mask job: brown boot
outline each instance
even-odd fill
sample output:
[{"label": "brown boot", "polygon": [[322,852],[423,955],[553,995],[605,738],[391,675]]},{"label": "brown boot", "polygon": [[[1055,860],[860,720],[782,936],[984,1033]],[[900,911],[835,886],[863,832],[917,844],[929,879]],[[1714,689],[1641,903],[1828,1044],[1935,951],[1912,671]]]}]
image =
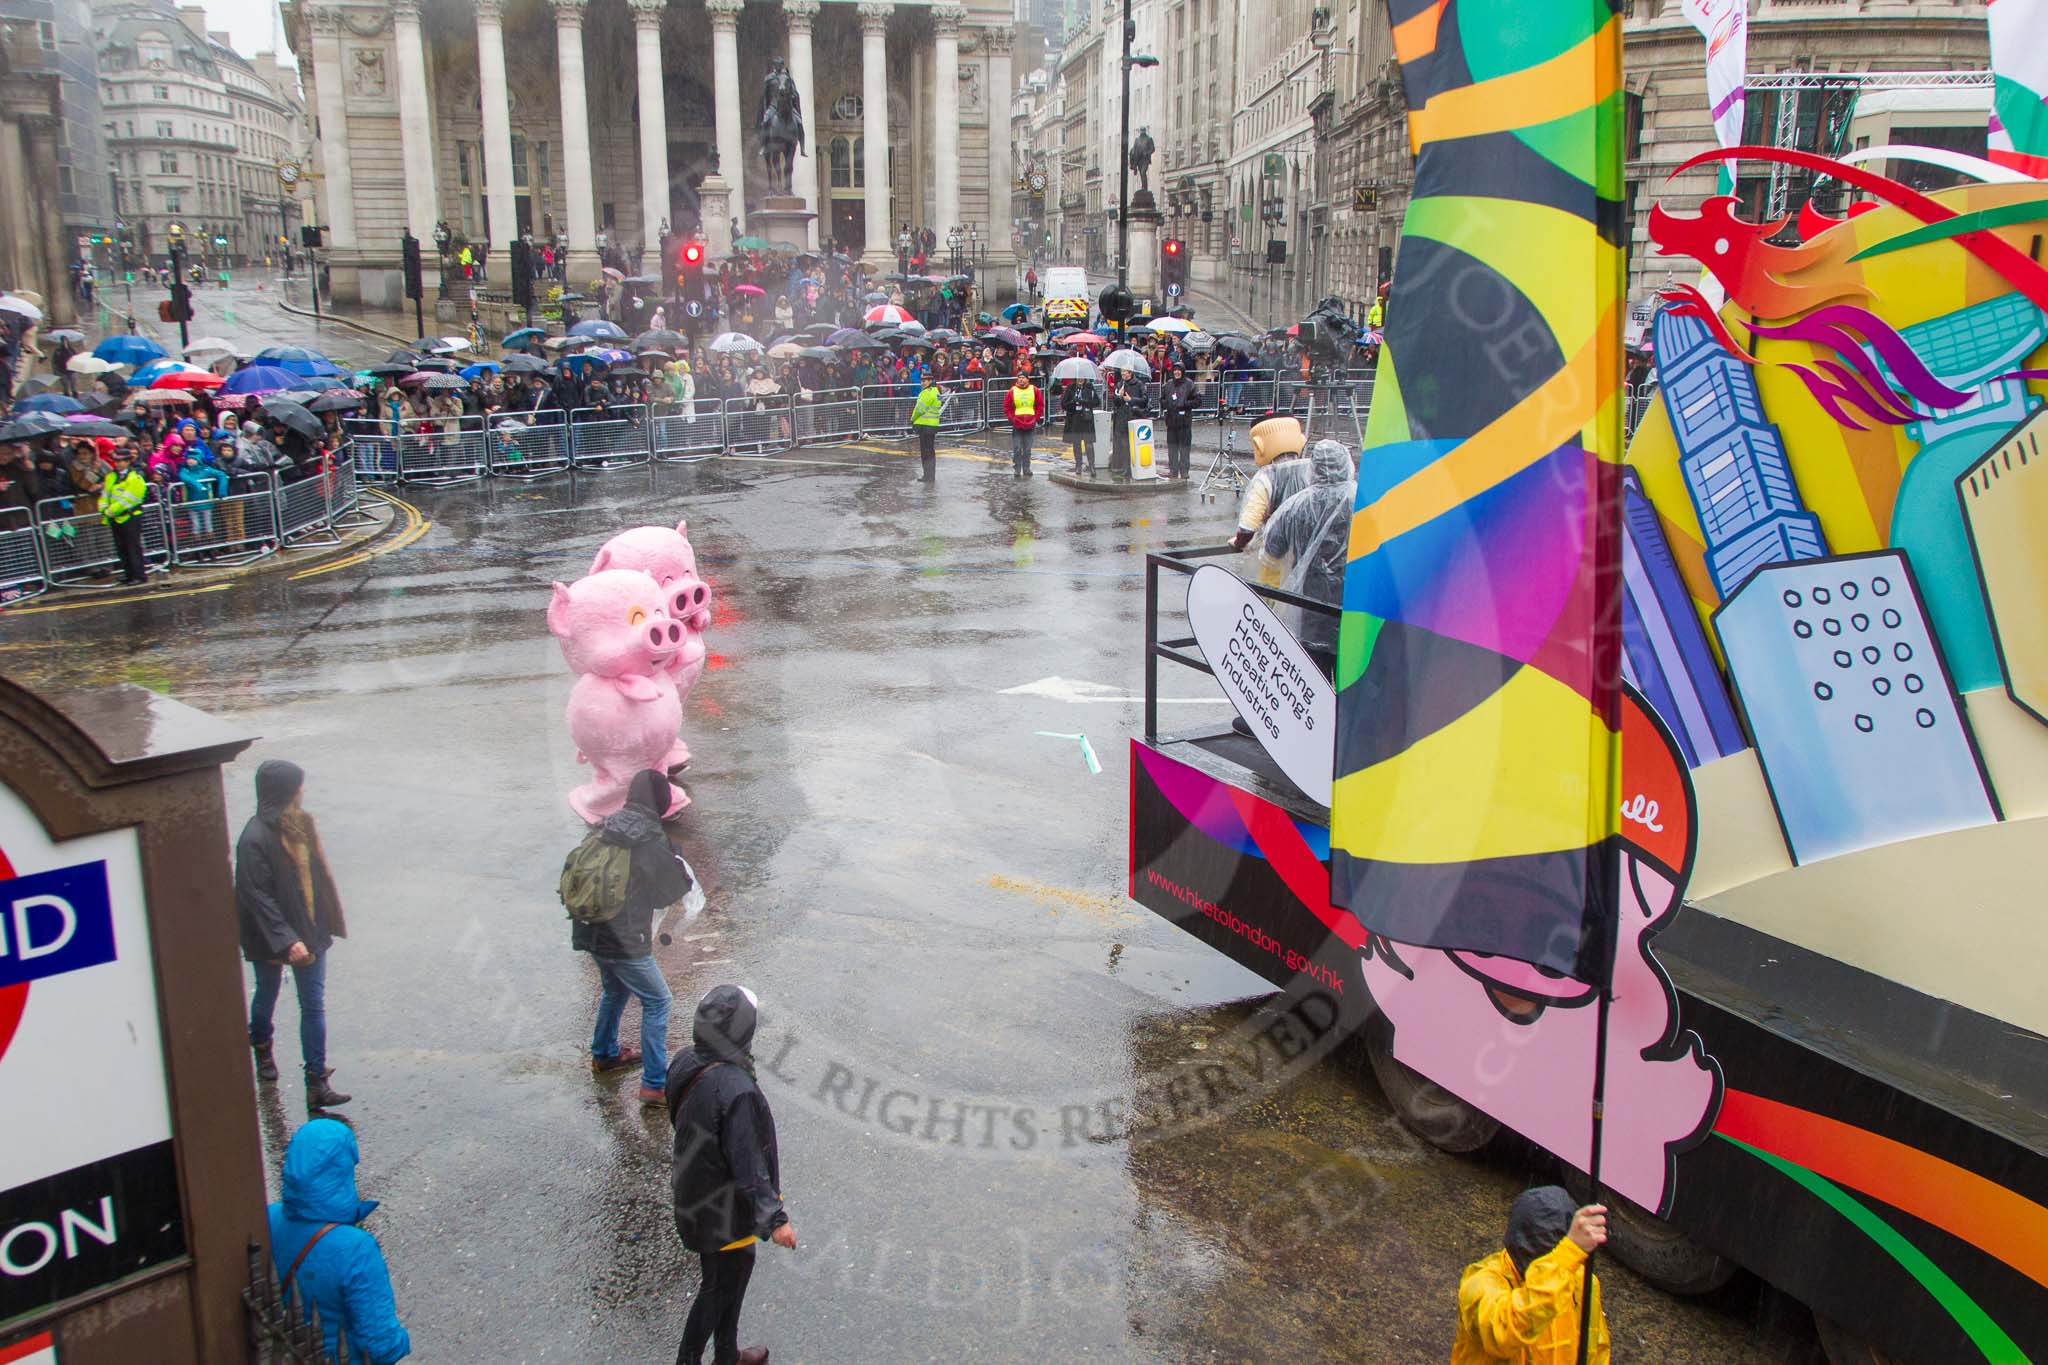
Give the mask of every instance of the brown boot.
[{"label": "brown boot", "polygon": [[763,1346],[753,1346],[741,1350],[737,1357],[738,1365],[767,1365],[769,1358],[769,1349]]},{"label": "brown boot", "polygon": [[322,1110],[346,1104],[352,1096],[334,1090],[330,1083],[333,1072],[331,1068],[320,1072],[306,1071],[307,1093],[307,1107],[309,1114],[317,1114]]}]

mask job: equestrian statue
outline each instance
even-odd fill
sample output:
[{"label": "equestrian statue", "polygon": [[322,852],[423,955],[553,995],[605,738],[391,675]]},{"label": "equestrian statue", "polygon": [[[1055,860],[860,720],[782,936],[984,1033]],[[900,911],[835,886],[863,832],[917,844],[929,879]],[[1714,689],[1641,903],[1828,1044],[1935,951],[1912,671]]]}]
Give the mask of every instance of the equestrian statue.
[{"label": "equestrian statue", "polygon": [[791,195],[794,160],[805,147],[805,131],[799,93],[783,59],[777,57],[763,82],[757,129],[761,144],[761,155],[768,172],[770,194]]}]

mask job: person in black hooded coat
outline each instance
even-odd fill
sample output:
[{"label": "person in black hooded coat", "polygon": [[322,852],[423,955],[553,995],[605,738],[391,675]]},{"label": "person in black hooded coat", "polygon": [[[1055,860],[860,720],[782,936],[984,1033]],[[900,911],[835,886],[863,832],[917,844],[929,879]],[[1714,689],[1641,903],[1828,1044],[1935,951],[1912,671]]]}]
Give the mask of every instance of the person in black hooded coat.
[{"label": "person in black hooded coat", "polygon": [[[672,800],[668,780],[662,772],[644,769],[631,780],[625,805],[604,821],[599,835],[604,844],[631,849],[624,905],[610,920],[573,922],[571,948],[592,954],[602,978],[602,992],[592,1039],[592,1072],[601,1073],[641,1065],[643,1074],[639,1097],[644,1104],[662,1104],[667,1076],[667,1034],[672,995],[652,952],[660,912],[682,900],[693,884],[683,859],[667,836],[660,819]],[[627,996],[638,997],[641,1007],[641,1048],[621,1050],[618,1034]]]},{"label": "person in black hooded coat", "polygon": [[705,1345],[713,1340],[715,1365],[759,1365],[769,1357],[765,1347],[738,1348],[738,1319],[760,1239],[766,1237],[788,1250],[796,1247],[795,1231],[783,1204],[775,1127],[771,1111],[756,1082],[750,1050],[757,1021],[757,1003],[751,991],[721,984],[704,995],[695,1012],[692,1048],[678,1053],[669,1066],[666,1101],[675,1131],[671,1182],[677,1231],[685,1247],[699,1255],[703,1272],[677,1355],[678,1365],[698,1365]]},{"label": "person in black hooded coat", "polygon": [[314,825],[302,804],[305,773],[295,763],[270,759],[259,766],[255,778],[258,807],[237,840],[235,873],[236,905],[241,948],[254,969],[255,987],[250,1003],[249,1032],[259,1080],[273,1083],[278,1077],[272,1050],[272,1020],[285,966],[292,967],[300,1017],[300,1036],[310,1114],[348,1102],[350,1096],[333,1090],[326,1061],[325,986],[326,955],[334,940],[347,936],[342,907]]}]

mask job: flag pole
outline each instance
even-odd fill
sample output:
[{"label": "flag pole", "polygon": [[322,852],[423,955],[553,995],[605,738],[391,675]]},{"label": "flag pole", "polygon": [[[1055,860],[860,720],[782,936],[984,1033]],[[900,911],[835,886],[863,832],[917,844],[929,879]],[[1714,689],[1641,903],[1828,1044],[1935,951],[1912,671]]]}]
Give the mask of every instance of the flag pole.
[{"label": "flag pole", "polygon": [[[1589,1202],[1600,1203],[1605,1069],[1612,974],[1610,955],[1608,969],[1596,1002],[1596,1045],[1591,1104],[1591,1144],[1589,1158],[1589,1175],[1592,1189]],[[1588,1365],[1593,1305],[1593,1253],[1589,1252],[1582,1268],[1581,1305],[1576,1365]],[[1612,943],[1611,914],[1602,935]]]}]

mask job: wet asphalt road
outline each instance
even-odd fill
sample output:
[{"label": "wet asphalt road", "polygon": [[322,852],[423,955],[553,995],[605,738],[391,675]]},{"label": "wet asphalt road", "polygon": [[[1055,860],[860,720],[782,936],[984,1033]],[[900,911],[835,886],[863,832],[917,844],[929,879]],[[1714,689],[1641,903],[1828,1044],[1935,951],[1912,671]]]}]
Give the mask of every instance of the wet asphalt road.
[{"label": "wet asphalt road", "polygon": [[[955,446],[933,492],[913,482],[914,460],[866,447],[407,496],[433,520],[411,547],[318,577],[255,576],[224,592],[0,620],[0,667],[34,684],[136,681],[240,722],[263,737],[228,773],[231,828],[248,816],[256,763],[281,756],[302,763],[351,926],[329,962],[330,1054],[364,1149],[360,1176],[420,1361],[668,1361],[697,1273],[675,1244],[668,1206],[666,1117],[634,1102],[635,1072],[594,1080],[584,1064],[597,975],[568,945],[555,878],[580,829],[561,796],[581,778],[561,720],[570,679],[542,619],[550,580],[575,578],[614,529],[685,517],[717,599],[711,663],[686,712],[692,804],[676,827],[713,907],[657,954],[676,995],[675,1047],[703,990],[732,980],[761,995],[760,1074],[776,1116],[799,1251],[762,1248],[742,1334],[786,1361],[1441,1360],[1448,1357],[1459,1269],[1496,1248],[1508,1200],[1546,1165],[1510,1140],[1477,1159],[1442,1156],[1407,1136],[1348,1053],[1250,1090],[1225,1108],[1159,1115],[1176,1069],[1229,1052],[1270,1019],[1258,981],[1124,899],[1127,743],[1139,721],[1144,551],[1220,538],[1230,510],[1185,497],[1095,504]],[[1617,1360],[1726,1363],[1814,1360],[1799,1311],[1740,1281],[1706,1304],[1670,1299],[1604,1263]],[[303,1113],[303,1085],[291,1069],[260,1101],[272,1163]],[[1050,677],[1100,685],[1098,702],[1005,692]],[[1091,777],[1075,743],[1033,732],[1088,733],[1105,769]],[[1152,1115],[1135,1136],[1104,1122],[1104,1103]],[[291,1057],[296,1007],[288,991],[278,1016],[279,1051]]]}]

